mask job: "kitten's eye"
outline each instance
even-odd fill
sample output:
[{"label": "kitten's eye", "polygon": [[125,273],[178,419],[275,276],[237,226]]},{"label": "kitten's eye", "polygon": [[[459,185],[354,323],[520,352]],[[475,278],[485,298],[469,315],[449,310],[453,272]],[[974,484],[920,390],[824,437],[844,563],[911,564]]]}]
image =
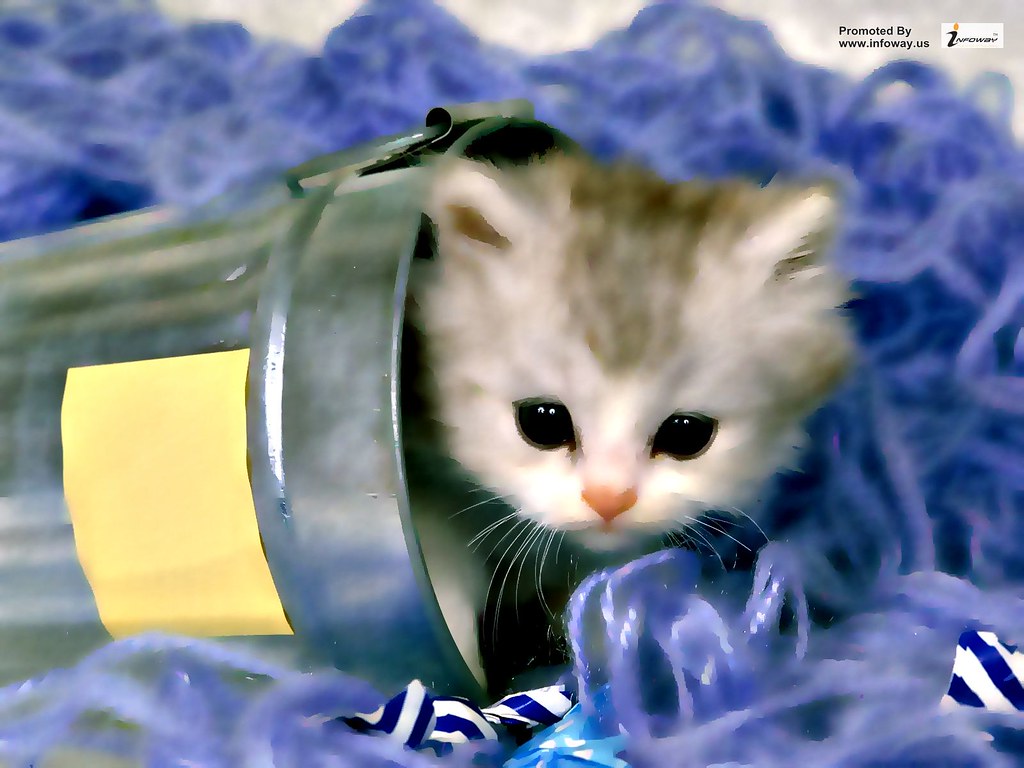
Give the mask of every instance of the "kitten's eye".
[{"label": "kitten's eye", "polygon": [[701,454],[711,443],[715,435],[717,423],[714,419],[700,414],[688,413],[675,413],[662,423],[654,437],[651,450],[652,456],[667,455],[677,459],[692,459]]},{"label": "kitten's eye", "polygon": [[535,447],[544,450],[549,450],[567,446],[574,449],[576,443],[574,427],[570,413],[563,404],[553,401],[539,401],[534,399],[521,401],[514,404],[517,426],[524,440]]}]

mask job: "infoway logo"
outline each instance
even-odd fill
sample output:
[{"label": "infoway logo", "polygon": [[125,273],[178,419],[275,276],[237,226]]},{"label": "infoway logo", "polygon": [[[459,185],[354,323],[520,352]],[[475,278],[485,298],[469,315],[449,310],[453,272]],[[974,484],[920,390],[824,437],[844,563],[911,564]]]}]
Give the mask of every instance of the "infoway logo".
[{"label": "infoway logo", "polygon": [[945,48],[1003,48],[1003,23],[961,23],[942,23],[942,35]]}]

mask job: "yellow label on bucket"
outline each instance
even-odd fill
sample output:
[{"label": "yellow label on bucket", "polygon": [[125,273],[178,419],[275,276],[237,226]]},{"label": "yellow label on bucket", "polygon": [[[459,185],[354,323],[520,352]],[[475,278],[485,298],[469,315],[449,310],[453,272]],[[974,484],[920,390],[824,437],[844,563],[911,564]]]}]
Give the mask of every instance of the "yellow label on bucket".
[{"label": "yellow label on bucket", "polygon": [[152,629],[202,636],[275,635],[292,634],[263,552],[247,473],[245,393],[249,350],[233,351],[69,369],[62,407],[64,486],[80,563],[92,588],[102,622],[114,638]]}]

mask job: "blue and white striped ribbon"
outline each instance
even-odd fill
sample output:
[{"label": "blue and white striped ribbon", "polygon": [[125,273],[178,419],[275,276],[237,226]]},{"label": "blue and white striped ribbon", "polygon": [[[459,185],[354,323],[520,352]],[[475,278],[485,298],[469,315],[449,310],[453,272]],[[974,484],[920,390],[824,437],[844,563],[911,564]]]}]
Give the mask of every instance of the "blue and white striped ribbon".
[{"label": "blue and white striped ribbon", "polygon": [[1002,642],[993,632],[969,630],[963,632],[958,641],[948,693],[943,698],[943,704],[947,706],[955,704],[982,708],[998,712],[1013,712],[1024,711],[1024,652],[1018,651],[1016,647]]},{"label": "blue and white striped ribbon", "polygon": [[557,723],[574,705],[574,698],[563,684],[508,695],[489,707],[480,709],[465,698],[433,695],[419,680],[415,680],[373,713],[358,713],[344,720],[348,725],[361,731],[377,733],[402,743],[411,748],[438,747],[482,739],[497,740],[499,736],[495,726],[529,730]]},{"label": "blue and white striped ribbon", "polygon": [[554,685],[546,687],[508,695],[482,711],[489,721],[508,726],[520,726],[532,729],[553,724],[561,720],[576,701],[564,685]]}]

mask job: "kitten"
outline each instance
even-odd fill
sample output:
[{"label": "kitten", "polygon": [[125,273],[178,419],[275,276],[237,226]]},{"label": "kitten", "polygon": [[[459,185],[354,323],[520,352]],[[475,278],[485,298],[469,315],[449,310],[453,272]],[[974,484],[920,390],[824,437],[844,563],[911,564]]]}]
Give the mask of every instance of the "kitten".
[{"label": "kitten", "polygon": [[[564,534],[584,550],[633,553],[636,545],[688,527],[707,510],[738,510],[770,475],[791,464],[801,439],[800,422],[823,402],[849,366],[852,344],[848,323],[837,309],[848,299],[847,286],[827,265],[823,255],[837,220],[838,206],[829,188],[774,182],[763,188],[744,181],[670,183],[628,164],[608,167],[581,157],[558,154],[525,166],[501,169],[469,160],[441,159],[425,211],[436,227],[437,259],[416,264],[409,317],[422,336],[424,370],[430,381],[430,408],[448,452],[478,485],[505,499],[521,519]],[[488,574],[476,572],[463,533],[452,535],[447,515],[429,514],[419,526],[433,579],[463,651],[475,645],[474,618],[482,608]]]}]

